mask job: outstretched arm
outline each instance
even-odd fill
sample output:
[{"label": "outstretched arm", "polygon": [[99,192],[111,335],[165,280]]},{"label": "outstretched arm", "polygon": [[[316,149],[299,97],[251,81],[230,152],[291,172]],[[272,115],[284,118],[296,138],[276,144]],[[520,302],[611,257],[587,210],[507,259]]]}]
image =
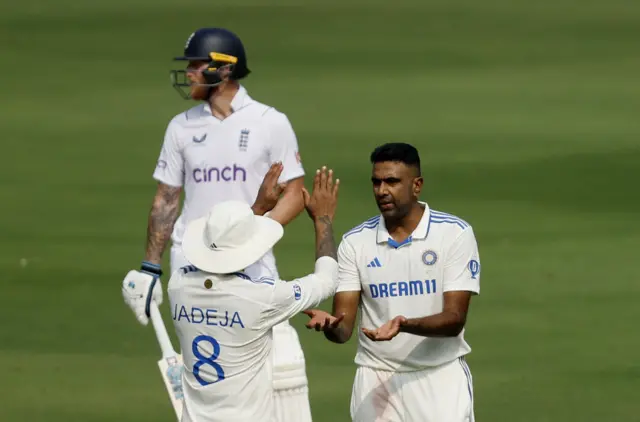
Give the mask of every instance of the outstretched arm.
[{"label": "outstretched arm", "polygon": [[400,332],[408,333],[421,336],[436,337],[455,337],[461,332],[465,325],[471,296],[472,293],[467,291],[452,291],[444,293],[444,307],[441,313],[421,318],[411,318],[400,322]]},{"label": "outstretched arm", "polygon": [[326,175],[326,168],[323,167],[322,171],[318,170],[314,180],[314,188],[312,194],[303,189],[305,205],[310,216],[314,223],[316,243],[315,251],[316,259],[315,269],[313,273],[290,282],[278,281],[276,282],[269,310],[264,314],[261,320],[261,326],[272,326],[312,306],[316,306],[335,292],[338,274],[337,254],[332,225],[336,207],[339,181],[333,182],[331,169]]},{"label": "outstretched arm", "polygon": [[420,318],[414,318],[408,319],[402,315],[397,316],[380,327],[375,329],[362,328],[363,333],[369,338],[374,341],[387,341],[392,339],[401,332],[427,337],[455,337],[460,334],[466,322],[466,317],[470,299],[472,292],[464,291],[451,291],[444,293],[444,305],[441,313]]},{"label": "outstretched arm", "polygon": [[160,265],[163,253],[170,238],[174,225],[179,213],[179,206],[181,187],[175,187],[162,183],[158,183],[157,189],[148,218],[147,239],[145,261],[153,264]]},{"label": "outstretched arm", "polygon": [[361,284],[355,257],[355,250],[348,240],[343,239],[337,251],[339,267],[339,284],[333,300],[333,307],[332,314],[316,309],[304,311],[311,319],[306,323],[307,328],[313,328],[317,331],[323,331],[326,338],[331,341],[340,344],[345,343],[351,338],[361,297]]},{"label": "outstretched arm", "polygon": [[453,242],[448,252],[444,270],[443,295],[443,309],[441,313],[421,318],[407,319],[400,323],[400,331],[422,336],[439,337],[446,337],[457,336],[463,329],[465,325],[471,296],[479,293],[480,265],[477,243],[472,228],[468,226]]},{"label": "outstretched arm", "polygon": [[360,297],[360,291],[346,291],[338,292],[334,297],[332,315],[338,317],[342,317],[342,319],[336,326],[325,329],[324,333],[326,338],[332,342],[341,344],[346,342],[351,338],[356,318]]}]

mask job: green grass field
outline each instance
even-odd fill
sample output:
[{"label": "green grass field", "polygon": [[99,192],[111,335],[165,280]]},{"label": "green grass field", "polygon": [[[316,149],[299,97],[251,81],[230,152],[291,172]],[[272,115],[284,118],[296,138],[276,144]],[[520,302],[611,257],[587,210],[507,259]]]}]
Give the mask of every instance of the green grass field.
[{"label": "green grass field", "polygon": [[[1,422],[174,421],[174,416],[155,365],[160,353],[151,327],[140,327],[121,299],[120,279],[143,258],[147,214],[155,185],[151,178],[168,119],[188,106],[169,85],[168,72],[191,30],[201,26],[227,26],[241,35],[247,47],[252,74],[245,84],[253,97],[286,111],[296,129],[307,172],[327,162],[343,181],[337,226],[341,233],[377,212],[369,184],[371,149],[384,141],[408,141],[420,147],[427,186],[423,198],[434,207],[461,216],[475,227],[483,266],[482,295],[473,299],[467,329],[476,394],[476,419],[481,422],[640,421],[637,307],[640,234],[640,80],[640,2],[629,0],[594,1],[442,0],[350,1],[24,0],[0,4],[2,145],[0,229],[0,360]],[[356,342],[338,346],[303,328],[304,318],[295,318],[307,357],[314,421],[347,421]],[[311,225],[304,214],[288,228],[276,251],[281,271],[288,278],[311,271],[314,253]],[[162,308],[170,323],[166,301]]]}]

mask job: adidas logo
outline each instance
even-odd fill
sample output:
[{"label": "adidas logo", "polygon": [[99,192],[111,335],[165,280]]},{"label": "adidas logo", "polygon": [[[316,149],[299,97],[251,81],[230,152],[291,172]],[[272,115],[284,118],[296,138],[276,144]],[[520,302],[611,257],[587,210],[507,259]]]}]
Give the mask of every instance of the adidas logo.
[{"label": "adidas logo", "polygon": [[380,262],[376,256],[367,266],[368,267],[382,267],[381,263]]}]

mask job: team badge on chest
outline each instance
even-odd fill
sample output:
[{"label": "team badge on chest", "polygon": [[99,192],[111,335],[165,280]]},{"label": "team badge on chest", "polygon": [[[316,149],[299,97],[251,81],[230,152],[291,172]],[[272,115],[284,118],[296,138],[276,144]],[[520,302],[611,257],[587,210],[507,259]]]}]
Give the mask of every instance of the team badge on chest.
[{"label": "team badge on chest", "polygon": [[437,262],[438,258],[438,256],[435,251],[431,250],[428,250],[424,252],[422,256],[422,260],[424,264],[429,266],[433,265]]},{"label": "team badge on chest", "polygon": [[243,129],[240,134],[238,146],[240,151],[247,151],[249,138],[249,133],[250,133],[249,129]]}]

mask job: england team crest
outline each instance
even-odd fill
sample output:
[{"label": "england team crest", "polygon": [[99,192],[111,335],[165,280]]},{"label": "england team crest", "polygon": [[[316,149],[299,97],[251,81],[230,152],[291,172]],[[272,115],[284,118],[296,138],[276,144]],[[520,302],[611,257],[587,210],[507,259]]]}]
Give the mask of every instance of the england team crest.
[{"label": "england team crest", "polygon": [[247,151],[249,139],[250,130],[248,129],[243,129],[240,134],[238,146],[240,151]]}]

